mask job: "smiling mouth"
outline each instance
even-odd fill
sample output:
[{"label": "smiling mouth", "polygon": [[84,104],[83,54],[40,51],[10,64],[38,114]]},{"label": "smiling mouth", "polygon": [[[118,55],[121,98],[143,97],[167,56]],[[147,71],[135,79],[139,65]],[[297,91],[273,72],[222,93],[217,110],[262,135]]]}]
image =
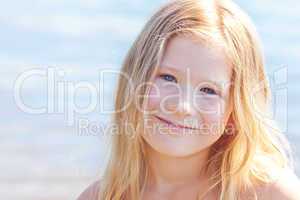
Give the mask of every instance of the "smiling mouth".
[{"label": "smiling mouth", "polygon": [[155,115],[156,118],[162,122],[165,123],[170,126],[178,128],[184,129],[199,130],[196,128],[190,127],[181,125],[179,124],[175,124],[163,118],[159,117]]}]

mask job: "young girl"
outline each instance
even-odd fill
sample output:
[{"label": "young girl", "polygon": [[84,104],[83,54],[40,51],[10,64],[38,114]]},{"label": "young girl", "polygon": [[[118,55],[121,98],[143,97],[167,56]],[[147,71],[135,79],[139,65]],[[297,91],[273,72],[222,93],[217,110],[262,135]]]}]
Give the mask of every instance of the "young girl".
[{"label": "young girl", "polygon": [[266,78],[263,60],[255,30],[245,13],[236,5],[228,0],[176,0],[167,3],[156,12],[147,23],[129,51],[122,68],[116,93],[115,106],[116,111],[113,117],[113,123],[119,128],[113,133],[112,152],[111,159],[101,180],[88,187],[80,196],[79,200],[158,200],[162,199],[183,200],[197,200],[202,199],[209,200],[264,199],[269,200],[300,199],[300,183],[293,171],[288,144],[270,117],[270,92]]}]

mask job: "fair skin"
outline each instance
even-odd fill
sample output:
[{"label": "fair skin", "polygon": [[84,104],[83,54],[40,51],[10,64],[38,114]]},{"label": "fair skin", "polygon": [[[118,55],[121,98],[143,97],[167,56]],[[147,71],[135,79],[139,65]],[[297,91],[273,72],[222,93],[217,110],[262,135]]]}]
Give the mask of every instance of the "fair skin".
[{"label": "fair skin", "polygon": [[[192,40],[184,36],[176,36],[169,41],[166,48],[157,72],[153,79],[153,86],[150,92],[147,107],[147,111],[152,113],[145,116],[149,129],[142,136],[148,144],[147,152],[149,157],[149,163],[152,176],[148,184],[144,197],[146,199],[183,199],[184,197],[188,199],[196,199],[198,192],[203,192],[208,188],[208,179],[207,174],[200,172],[208,158],[209,150],[212,144],[218,140],[224,131],[223,127],[229,118],[232,108],[230,101],[230,89],[229,85],[231,77],[231,68],[227,65],[225,55],[220,47],[208,47],[201,45],[200,41]],[[172,124],[167,124],[159,118],[172,122]],[[174,127],[173,124],[179,125],[183,125],[186,127]],[[185,130],[188,134],[184,134]]]},{"label": "fair skin", "polygon": [[[158,70],[153,79],[154,86],[150,91],[145,117],[148,127],[142,136],[147,145],[148,162],[151,176],[142,195],[142,200],[163,200],[170,199],[174,200],[191,199],[197,199],[197,194],[202,194],[207,190],[209,183],[209,175],[201,172],[207,160],[210,148],[224,133],[224,127],[229,120],[232,109],[230,90],[231,69],[226,61],[225,55],[220,46],[206,46],[185,36],[176,36],[169,41]],[[257,187],[258,200],[293,200],[300,199],[299,191],[300,185],[299,180],[294,174],[284,170],[276,183]],[[94,189],[100,185],[98,181],[83,193],[78,200],[96,200]],[[205,200],[214,200],[218,198],[217,188],[204,196]],[[241,199],[247,199],[250,195],[246,192]],[[191,73],[187,75],[189,69]]]}]

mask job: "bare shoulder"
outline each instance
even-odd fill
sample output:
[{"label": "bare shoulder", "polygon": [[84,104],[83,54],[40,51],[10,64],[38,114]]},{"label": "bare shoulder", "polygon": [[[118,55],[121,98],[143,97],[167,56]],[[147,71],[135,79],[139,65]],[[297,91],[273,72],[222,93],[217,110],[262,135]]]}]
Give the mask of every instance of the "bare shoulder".
[{"label": "bare shoulder", "polygon": [[300,180],[292,170],[281,170],[277,180],[274,182],[267,185],[263,187],[257,188],[258,199],[265,200],[299,200],[300,198]]},{"label": "bare shoulder", "polygon": [[81,193],[77,199],[78,200],[99,200],[99,196],[100,184],[101,182],[99,181],[101,180],[97,181],[90,185]]}]

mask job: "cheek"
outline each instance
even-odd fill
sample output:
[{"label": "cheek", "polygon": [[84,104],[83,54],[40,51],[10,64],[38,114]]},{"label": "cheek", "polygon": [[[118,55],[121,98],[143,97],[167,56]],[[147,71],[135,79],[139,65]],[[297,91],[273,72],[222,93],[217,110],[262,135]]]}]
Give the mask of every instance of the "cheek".
[{"label": "cheek", "polygon": [[160,97],[160,93],[158,89],[159,88],[153,87],[152,86],[149,92],[148,99],[147,109],[150,110],[154,110],[158,108],[159,107]]},{"label": "cheek", "polygon": [[193,101],[194,107],[197,111],[203,115],[210,115],[215,117],[219,117],[226,112],[227,106],[226,100],[218,96],[196,96]]},{"label": "cheek", "polygon": [[212,99],[208,100],[203,100],[198,106],[200,105],[201,109],[199,111],[203,121],[202,125],[206,128],[211,132],[218,133],[218,134],[222,133],[227,122],[230,111],[231,112],[227,102],[222,99]]},{"label": "cheek", "polygon": [[[158,81],[155,81],[153,86],[151,86],[147,99],[148,99],[147,108],[147,110],[159,110],[160,108],[160,106],[165,106],[160,104],[163,102],[167,99],[176,99],[173,97],[176,97],[178,93],[178,88],[177,88],[173,85],[169,84],[165,84],[161,81],[157,80]],[[170,98],[171,97],[173,98]]]}]

